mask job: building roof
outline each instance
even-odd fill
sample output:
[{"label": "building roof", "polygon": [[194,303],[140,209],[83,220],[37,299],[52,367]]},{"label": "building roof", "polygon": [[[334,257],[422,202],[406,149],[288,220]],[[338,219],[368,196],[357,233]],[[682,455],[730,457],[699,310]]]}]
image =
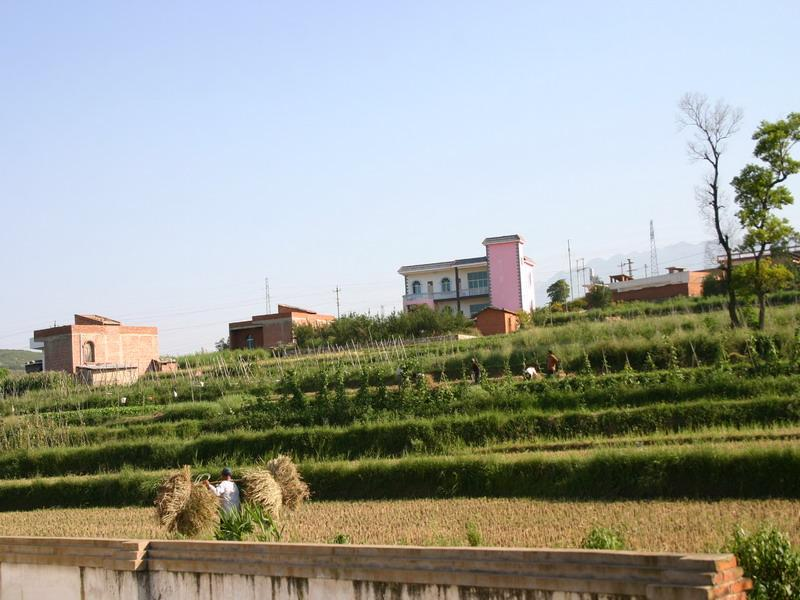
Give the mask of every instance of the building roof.
[{"label": "building roof", "polygon": [[517,234],[506,235],[493,237],[488,237],[483,240],[482,244],[486,246],[487,245],[502,243],[512,242],[516,242],[525,243],[525,239],[521,235]]},{"label": "building roof", "polygon": [[314,315],[320,320],[330,321],[336,319],[332,315],[328,315],[309,310],[287,305],[279,304],[277,313],[257,315],[253,315],[249,321],[229,322],[229,329],[245,329],[258,326],[265,321],[269,321],[283,319],[292,319],[294,314],[301,315]]},{"label": "building roof", "polygon": [[487,263],[487,258],[484,256],[479,257],[460,259],[449,261],[411,265],[402,266],[397,272],[401,274],[424,271],[432,271],[456,267],[478,266]]},{"label": "building roof", "polygon": [[680,270],[638,279],[629,278],[626,274],[625,279],[611,282],[608,287],[613,291],[618,293],[627,292],[678,284],[686,284],[690,282],[691,276],[699,274],[704,275],[710,273],[710,270],[702,270],[690,271]]},{"label": "building roof", "polygon": [[512,315],[516,316],[518,314],[512,311],[505,309],[492,306],[488,306],[483,309],[476,314],[475,317],[476,318],[481,314],[487,311],[494,311],[501,312]]},{"label": "building roof", "polygon": [[121,322],[101,315],[93,314],[74,314],[74,323],[77,325],[109,325],[116,326],[121,325]]},{"label": "building roof", "polygon": [[290,305],[278,304],[278,314],[288,314],[294,312],[302,313],[307,314],[319,314],[314,311],[293,306]]},{"label": "building roof", "polygon": [[74,368],[81,370],[98,371],[110,371],[127,370],[138,369],[138,367],[134,365],[118,364],[110,364],[88,364],[78,365]]}]

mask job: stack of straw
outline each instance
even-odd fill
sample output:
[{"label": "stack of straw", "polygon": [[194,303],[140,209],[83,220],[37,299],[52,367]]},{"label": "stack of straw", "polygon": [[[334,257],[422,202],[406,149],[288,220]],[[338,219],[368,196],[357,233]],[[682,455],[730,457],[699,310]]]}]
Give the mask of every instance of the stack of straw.
[{"label": "stack of straw", "polygon": [[218,499],[201,484],[192,484],[190,466],[185,466],[180,470],[172,473],[160,486],[155,502],[155,506],[159,521],[168,532],[177,533],[188,536],[193,536],[211,529],[215,526],[218,520]]},{"label": "stack of straw", "polygon": [[243,478],[245,494],[248,501],[259,504],[274,517],[278,517],[282,509],[294,510],[305,500],[310,496],[308,485],[303,481],[294,463],[288,456],[280,455],[266,463],[264,467],[255,468],[246,472]]},{"label": "stack of straw", "polygon": [[281,488],[268,470],[261,468],[253,468],[244,472],[242,479],[246,500],[250,502],[259,505],[275,519],[280,517],[281,510],[283,503],[283,496]]},{"label": "stack of straw", "polygon": [[289,510],[293,510],[300,506],[303,502],[309,498],[310,492],[308,484],[303,481],[295,465],[289,456],[279,455],[267,462],[266,467],[280,487],[282,492],[283,502],[283,506]]}]

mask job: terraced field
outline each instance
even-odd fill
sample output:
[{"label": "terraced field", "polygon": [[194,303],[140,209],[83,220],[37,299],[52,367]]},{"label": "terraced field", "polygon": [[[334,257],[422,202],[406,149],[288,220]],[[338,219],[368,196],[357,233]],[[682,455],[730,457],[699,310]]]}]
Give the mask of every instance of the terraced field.
[{"label": "terraced field", "polygon": [[[289,538],[322,542],[340,532],[362,542],[462,543],[465,521],[478,524],[487,543],[515,545],[575,545],[589,523],[610,526],[631,522],[631,538],[643,549],[706,549],[714,546],[736,521],[776,520],[795,536],[789,517],[800,498],[800,349],[796,332],[800,309],[790,305],[772,310],[771,327],[764,333],[726,330],[722,313],[679,314],[611,322],[578,322],[492,338],[411,346],[395,343],[298,356],[245,352],[185,357],[178,375],[144,380],[125,388],[85,389],[60,376],[24,376],[4,385],[0,439],[0,510],[12,511],[77,507],[98,509],[79,513],[11,513],[0,515],[0,532],[68,532],[73,518],[110,535],[158,536],[139,511],[152,504],[156,486],[167,470],[189,463],[196,473],[213,472],[228,464],[236,471],[282,452],[294,456],[312,488],[314,500],[286,524]],[[525,382],[514,374],[541,359],[551,346],[568,367],[565,377]],[[642,518],[656,508],[696,533],[677,540],[646,527]],[[471,384],[463,368],[474,355],[486,370],[480,386]],[[695,522],[694,510],[711,518],[705,530]],[[569,512],[584,515],[567,525]],[[431,521],[425,510],[441,516]],[[418,515],[403,525],[408,513]]]}]

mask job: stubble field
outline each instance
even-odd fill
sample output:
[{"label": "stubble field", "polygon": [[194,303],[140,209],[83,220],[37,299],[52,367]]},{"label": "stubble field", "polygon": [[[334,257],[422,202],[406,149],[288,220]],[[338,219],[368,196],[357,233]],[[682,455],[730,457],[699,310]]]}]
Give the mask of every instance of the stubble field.
[{"label": "stubble field", "polygon": [[[772,523],[787,533],[796,544],[800,539],[800,500],[725,500],[716,502],[684,501],[559,502],[522,499],[431,499],[400,501],[332,502],[310,502],[285,521],[284,542],[330,543],[338,534],[346,535],[352,543],[460,546],[467,545],[467,523],[473,523],[479,532],[482,545],[513,547],[578,547],[589,530],[596,526],[615,528],[621,532],[632,550],[683,552],[719,551],[737,525],[751,530],[766,522]],[[161,538],[170,537],[155,524],[152,508],[122,508],[56,509],[0,513],[0,535],[12,535],[126,538]]]}]

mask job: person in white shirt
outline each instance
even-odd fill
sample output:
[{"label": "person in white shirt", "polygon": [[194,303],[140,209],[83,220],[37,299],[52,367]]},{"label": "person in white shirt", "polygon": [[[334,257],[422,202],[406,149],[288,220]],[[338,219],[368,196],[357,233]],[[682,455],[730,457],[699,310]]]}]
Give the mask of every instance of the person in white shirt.
[{"label": "person in white shirt", "polygon": [[232,472],[230,468],[226,467],[222,470],[221,477],[221,482],[217,485],[213,485],[206,479],[205,484],[209,490],[217,496],[220,500],[221,509],[225,512],[240,509],[240,495],[238,487],[232,478]]}]

